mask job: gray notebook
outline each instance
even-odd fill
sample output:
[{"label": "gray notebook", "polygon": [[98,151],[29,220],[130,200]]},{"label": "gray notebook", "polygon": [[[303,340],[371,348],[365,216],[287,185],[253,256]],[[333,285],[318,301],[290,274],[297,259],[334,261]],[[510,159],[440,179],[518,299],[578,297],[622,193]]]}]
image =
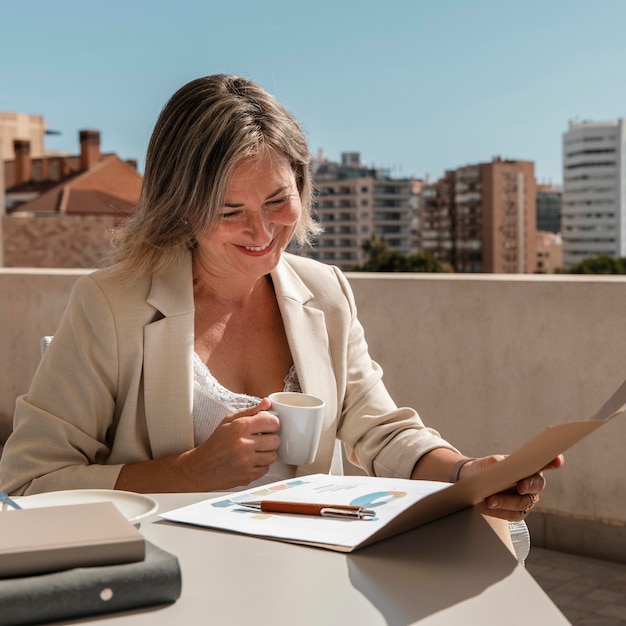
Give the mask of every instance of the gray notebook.
[{"label": "gray notebook", "polygon": [[177,557],[145,541],[145,560],[125,564],[76,568],[58,572],[0,580],[0,625],[5,626],[19,626],[48,623],[55,620],[72,619],[175,602],[181,594],[181,574]]}]

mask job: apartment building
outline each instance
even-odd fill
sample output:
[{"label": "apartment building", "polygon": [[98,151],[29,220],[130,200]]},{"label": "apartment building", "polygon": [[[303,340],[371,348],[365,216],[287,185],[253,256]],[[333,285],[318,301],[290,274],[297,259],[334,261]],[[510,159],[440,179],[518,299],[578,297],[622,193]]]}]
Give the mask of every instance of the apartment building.
[{"label": "apartment building", "polygon": [[482,273],[531,273],[535,270],[536,186],[533,162],[502,159],[496,156],[491,163],[474,164],[447,171],[441,179],[423,187],[419,211],[419,230],[418,243],[421,250],[429,252],[441,262],[450,266],[457,272]]},{"label": "apartment building", "polygon": [[362,247],[376,234],[384,238],[389,250],[409,254],[416,252],[416,216],[421,180],[410,178],[393,178],[385,170],[368,167],[361,162],[360,154],[355,152],[342,153],[340,163],[328,161],[321,153],[313,159],[313,176],[317,194],[315,207],[317,218],[324,227],[324,232],[317,238],[312,248],[303,250],[302,254],[346,269],[364,263],[366,255]]},{"label": "apartment building", "polygon": [[550,184],[538,184],[536,197],[537,223],[537,231],[553,233],[556,234],[561,232],[561,219],[562,187]]},{"label": "apartment building", "polygon": [[558,269],[563,268],[563,263],[562,240],[561,235],[546,231],[537,231],[536,236],[536,265],[534,273],[541,274],[552,274]]},{"label": "apartment building", "polygon": [[563,194],[561,219],[563,244],[563,261],[565,268],[575,265],[587,258],[606,254],[613,257],[626,257],[626,120],[622,118],[614,121],[598,122],[571,120],[567,131],[563,135]]}]

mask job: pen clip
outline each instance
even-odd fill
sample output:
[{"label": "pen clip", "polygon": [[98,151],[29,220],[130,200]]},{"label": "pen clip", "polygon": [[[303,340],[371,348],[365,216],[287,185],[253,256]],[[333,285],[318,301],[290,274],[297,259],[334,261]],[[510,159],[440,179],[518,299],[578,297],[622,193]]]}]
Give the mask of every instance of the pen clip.
[{"label": "pen clip", "polygon": [[260,503],[254,502],[236,502],[234,503],[236,507],[244,508],[248,510],[252,510],[254,511],[261,512],[261,507]]},{"label": "pen clip", "polygon": [[355,509],[336,508],[330,507],[325,507],[319,510],[322,517],[341,518],[353,518],[362,519],[376,516],[374,511],[361,508]]}]

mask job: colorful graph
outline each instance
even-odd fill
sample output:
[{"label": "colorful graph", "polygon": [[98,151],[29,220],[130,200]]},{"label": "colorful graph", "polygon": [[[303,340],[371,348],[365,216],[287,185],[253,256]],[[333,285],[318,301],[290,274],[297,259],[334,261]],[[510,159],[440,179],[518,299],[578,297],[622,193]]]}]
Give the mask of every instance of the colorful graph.
[{"label": "colorful graph", "polygon": [[[272,485],[265,486],[255,490],[238,493],[229,498],[213,502],[212,506],[218,508],[236,507],[234,510],[255,519],[269,519],[273,515],[265,513],[258,513],[253,515],[236,505],[254,498],[263,497],[287,490],[292,488],[310,484],[310,481],[299,479],[293,479]],[[348,504],[369,509],[381,507],[408,494],[403,491],[390,491],[384,490],[361,495],[352,499]],[[317,487],[311,488],[314,492],[319,493],[348,490],[358,488],[360,484],[349,482],[339,483],[332,480]]]},{"label": "colorful graph", "polygon": [[373,508],[383,506],[393,500],[406,496],[407,492],[395,491],[379,491],[360,496],[350,501],[349,505],[360,506],[367,508]]},{"label": "colorful graph", "polygon": [[251,496],[259,497],[264,496],[298,486],[304,485],[308,482],[300,479],[294,479],[278,484],[261,488],[257,490],[249,492],[243,492],[228,499],[218,501],[212,503],[212,506],[218,508],[226,508],[234,505],[240,502],[246,501],[251,499]]}]

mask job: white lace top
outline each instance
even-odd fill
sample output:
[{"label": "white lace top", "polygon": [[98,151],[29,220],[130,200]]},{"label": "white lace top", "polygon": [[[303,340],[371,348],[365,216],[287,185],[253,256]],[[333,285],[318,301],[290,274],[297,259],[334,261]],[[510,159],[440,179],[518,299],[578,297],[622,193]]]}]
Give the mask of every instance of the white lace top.
[{"label": "white lace top", "polygon": [[[193,406],[194,428],[194,438],[196,446],[205,442],[227,415],[257,405],[261,399],[257,397],[232,392],[221,385],[198,355],[194,352],[194,395]],[[237,491],[276,481],[294,477],[297,467],[276,461],[262,478],[246,486],[233,488],[227,491]],[[301,390],[295,366],[292,366],[284,381],[285,385],[284,390],[300,392]]]}]

